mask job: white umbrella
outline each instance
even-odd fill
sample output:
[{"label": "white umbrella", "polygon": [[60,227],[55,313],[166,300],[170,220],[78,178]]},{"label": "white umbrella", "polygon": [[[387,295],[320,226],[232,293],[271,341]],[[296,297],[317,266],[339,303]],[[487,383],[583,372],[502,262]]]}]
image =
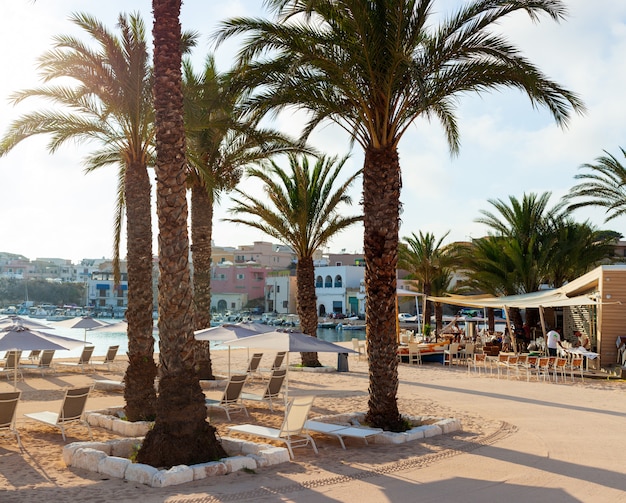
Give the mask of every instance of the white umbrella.
[{"label": "white umbrella", "polygon": [[300,332],[288,331],[271,331],[239,339],[222,342],[222,344],[229,346],[253,348],[258,349],[267,349],[287,352],[286,359],[287,371],[285,379],[287,392],[285,394],[285,401],[287,400],[288,388],[289,364],[289,352],[320,352],[343,353],[356,353],[356,351]]},{"label": "white umbrella", "polygon": [[86,342],[86,338],[87,330],[108,325],[108,323],[98,320],[90,316],[85,316],[83,317],[77,317],[57,322],[54,322],[56,326],[75,329],[84,329],[84,338]]},{"label": "white umbrella", "polygon": [[119,333],[127,333],[128,329],[128,322],[124,321],[113,323],[107,323],[103,325],[88,329],[91,332],[98,332]]},{"label": "white umbrella", "polygon": [[8,316],[0,319],[0,329],[4,329],[4,328],[17,325],[22,326],[26,328],[38,330],[54,330],[54,328],[44,324],[28,319],[15,315],[11,316]]},{"label": "white umbrella", "polygon": [[[271,327],[268,327],[260,324],[246,323],[238,323],[236,324],[225,324],[195,331],[193,336],[197,340],[202,341],[221,342],[240,339],[275,330]],[[230,378],[231,369],[230,346],[228,348],[228,377]]]},{"label": "white umbrella", "polygon": [[[0,331],[0,351],[56,350],[69,350],[85,345],[85,342],[70,338],[36,331],[17,325],[7,327]],[[16,388],[18,364],[16,360],[14,379],[14,388]]]}]

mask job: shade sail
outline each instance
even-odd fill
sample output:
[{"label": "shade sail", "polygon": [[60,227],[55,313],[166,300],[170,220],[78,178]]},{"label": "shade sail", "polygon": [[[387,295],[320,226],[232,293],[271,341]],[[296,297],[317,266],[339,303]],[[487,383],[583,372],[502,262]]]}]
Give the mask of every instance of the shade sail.
[{"label": "shade sail", "polygon": [[590,295],[582,295],[573,297],[569,297],[559,290],[549,290],[520,295],[496,297],[474,296],[465,296],[455,295],[447,297],[427,297],[431,301],[455,305],[471,307],[502,308],[509,307],[524,309],[528,308],[577,306],[584,305],[596,305],[599,303],[595,297]]},{"label": "shade sail", "polygon": [[420,297],[426,295],[422,293],[401,288],[397,288],[396,293],[397,296],[400,297],[406,296],[411,297]]}]

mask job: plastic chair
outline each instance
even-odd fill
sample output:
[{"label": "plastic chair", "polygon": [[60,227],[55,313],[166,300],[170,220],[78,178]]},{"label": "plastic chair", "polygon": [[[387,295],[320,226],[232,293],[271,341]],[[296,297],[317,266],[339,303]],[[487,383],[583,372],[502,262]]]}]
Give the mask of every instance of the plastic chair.
[{"label": "plastic chair", "polygon": [[91,360],[95,347],[93,346],[85,346],[79,358],[78,362],[59,362],[58,365],[77,367],[81,368],[81,371],[84,371],[87,366],[90,365],[93,367]]},{"label": "plastic chair", "polygon": [[568,371],[569,369],[572,381],[574,381],[574,373],[580,373],[581,380],[584,380],[584,360],[582,356],[573,356],[568,366]]},{"label": "plastic chair", "polygon": [[408,360],[408,364],[422,364],[421,354],[418,343],[409,343],[408,346],[409,353]]},{"label": "plastic chair", "polygon": [[113,365],[119,349],[119,345],[114,345],[109,347],[103,361],[99,361],[91,362],[91,366],[100,365],[106,365],[108,370],[111,370],[111,365]]},{"label": "plastic chair", "polygon": [[20,367],[19,362],[21,358],[22,351],[18,350],[11,350],[6,352],[5,358],[5,362],[4,367],[0,371],[6,375],[8,380],[17,372],[19,379],[24,379]]},{"label": "plastic chair", "polygon": [[273,401],[277,399],[282,391],[283,382],[284,382],[287,370],[285,369],[278,369],[273,371],[263,394],[243,393],[240,395],[243,400],[259,401],[268,402],[271,411],[273,411]]},{"label": "plastic chair", "polygon": [[22,448],[20,437],[15,422],[17,405],[21,396],[21,391],[10,392],[0,393],[0,432],[6,431],[15,436],[19,447]]},{"label": "plastic chair", "polygon": [[20,370],[40,370],[43,377],[46,370],[54,372],[54,368],[52,366],[52,361],[56,350],[44,350],[41,354],[38,364],[30,364],[20,365]]},{"label": "plastic chair", "polygon": [[68,424],[77,423],[83,424],[88,428],[90,439],[94,440],[88,422],[83,419],[84,412],[87,399],[92,387],[83,387],[66,390],[60,412],[56,413],[48,411],[24,414],[24,416],[34,420],[60,429],[64,441],[66,440],[65,429]]},{"label": "plastic chair", "polygon": [[294,459],[293,448],[299,447],[303,447],[310,444],[317,455],[318,450],[314,440],[305,429],[306,420],[315,396],[302,396],[291,399],[285,411],[285,416],[280,429],[258,425],[246,424],[229,427],[229,431],[239,432],[244,434],[257,436],[285,443],[292,459]]},{"label": "plastic chair", "polygon": [[451,365],[456,358],[457,362],[459,358],[459,343],[453,343],[449,345],[449,348],[444,350],[444,357],[443,364],[446,365],[446,364]]},{"label": "plastic chair", "polygon": [[209,394],[205,393],[205,402],[207,409],[216,408],[224,410],[229,421],[230,421],[230,412],[234,412],[241,411],[245,412],[246,416],[249,416],[248,412],[241,399],[242,390],[247,378],[247,374],[231,375],[231,376],[223,393],[218,393]]}]

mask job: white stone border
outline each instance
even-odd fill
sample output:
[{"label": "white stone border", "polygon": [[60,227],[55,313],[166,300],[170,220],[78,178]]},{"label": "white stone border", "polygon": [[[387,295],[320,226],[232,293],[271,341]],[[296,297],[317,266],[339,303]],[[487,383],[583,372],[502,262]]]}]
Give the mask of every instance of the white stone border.
[{"label": "white stone border", "polygon": [[[405,414],[404,418],[413,423],[430,423],[421,426],[417,426],[405,432],[398,433],[385,431],[379,434],[369,437],[369,441],[378,444],[399,444],[411,441],[418,440],[462,430],[462,424],[459,419],[451,418],[439,418],[431,416],[406,416]],[[333,415],[321,416],[312,419],[318,421],[359,427],[364,420],[366,414],[362,412]]]},{"label": "white stone border", "polygon": [[244,470],[254,470],[272,465],[289,462],[289,454],[287,449],[266,444],[259,444],[247,441],[226,437],[221,439],[222,446],[230,457],[217,461],[188,466],[182,465],[160,470],[151,466],[139,463],[134,463],[129,459],[143,439],[133,438],[103,442],[77,442],[66,445],[63,450],[63,460],[68,467],[79,468],[155,487],[165,487]]},{"label": "white stone border", "polygon": [[86,412],[85,417],[89,425],[103,428],[128,437],[143,437],[153,426],[154,422],[144,421],[131,422],[120,418],[118,414],[123,410],[123,406],[106,409]]},{"label": "white stone border", "polygon": [[[229,457],[218,461],[189,466],[181,465],[161,470],[148,465],[131,462],[130,458],[140,445],[146,432],[152,427],[152,422],[140,422],[134,423],[120,419],[114,414],[118,407],[107,410],[88,412],[87,419],[90,425],[102,427],[126,435],[135,430],[146,430],[142,434],[119,440],[112,440],[104,442],[77,442],[66,445],[63,450],[63,459],[66,466],[83,469],[155,487],[165,487],[244,470],[253,470],[290,461],[288,450],[282,447],[276,447],[268,444],[256,443],[229,437],[223,437],[220,442]],[[415,427],[403,433],[383,432],[370,438],[370,442],[378,444],[399,444],[463,430],[460,420],[452,418],[438,418],[430,416],[403,416],[409,421],[429,424]],[[359,426],[365,416],[364,412],[321,416],[312,419],[334,423]]]}]

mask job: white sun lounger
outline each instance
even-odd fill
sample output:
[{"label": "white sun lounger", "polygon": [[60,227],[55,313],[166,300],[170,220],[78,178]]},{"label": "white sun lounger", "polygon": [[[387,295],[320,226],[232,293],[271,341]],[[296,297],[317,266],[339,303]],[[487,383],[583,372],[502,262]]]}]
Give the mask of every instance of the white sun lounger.
[{"label": "white sun lounger", "polygon": [[358,427],[341,425],[311,420],[309,420],[305,423],[305,427],[308,431],[336,437],[339,441],[343,449],[346,449],[343,437],[363,439],[366,445],[368,445],[367,438],[377,435],[383,432],[383,430],[379,428]]}]

